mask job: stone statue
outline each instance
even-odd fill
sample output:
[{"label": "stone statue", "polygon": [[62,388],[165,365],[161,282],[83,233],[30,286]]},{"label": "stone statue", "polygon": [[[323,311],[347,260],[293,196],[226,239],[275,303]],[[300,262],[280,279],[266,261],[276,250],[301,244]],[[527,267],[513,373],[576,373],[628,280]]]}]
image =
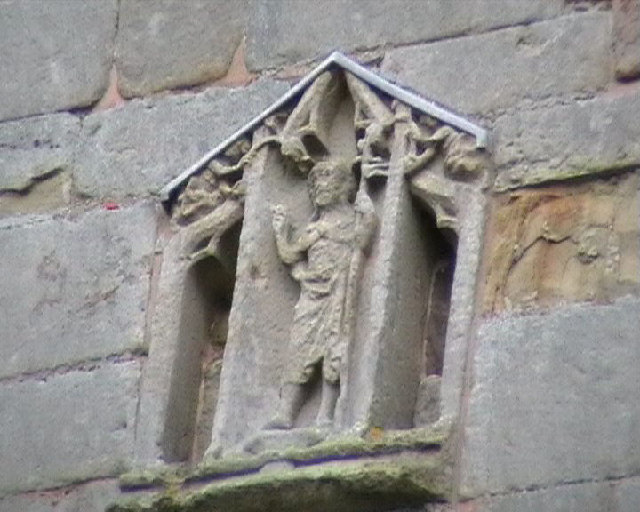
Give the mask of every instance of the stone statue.
[{"label": "stone statue", "polygon": [[292,240],[292,227],[283,204],[274,206],[272,219],[278,253],[284,263],[292,267],[292,277],[300,283],[300,297],[295,307],[278,410],[275,417],[265,428],[291,429],[303,397],[303,387],[320,368],[322,380],[322,396],[315,426],[326,427],[332,424],[335,407],[340,390],[340,374],[353,333],[353,324],[355,316],[356,283],[363,252],[370,243],[376,224],[376,218],[371,200],[362,187],[358,192],[354,204],[350,201],[356,190],[356,181],[350,165],[346,162],[324,161],[313,165],[308,178],[310,199],[315,210],[314,216],[301,235]]}]

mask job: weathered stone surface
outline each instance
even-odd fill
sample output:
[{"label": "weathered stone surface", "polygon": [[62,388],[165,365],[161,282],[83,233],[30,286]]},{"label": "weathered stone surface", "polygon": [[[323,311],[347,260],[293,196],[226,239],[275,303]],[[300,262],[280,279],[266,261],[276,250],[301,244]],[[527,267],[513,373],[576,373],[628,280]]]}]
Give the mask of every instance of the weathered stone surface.
[{"label": "weathered stone surface", "polygon": [[123,196],[155,193],[171,179],[179,174],[217,144],[267,107],[288,89],[288,84],[270,80],[265,80],[242,89],[213,89],[197,94],[188,93],[159,99],[134,100],[124,107],[88,116],[84,121],[82,134],[84,141],[78,156],[75,174],[75,186],[79,193],[91,196]]},{"label": "weathered stone surface", "polygon": [[297,0],[258,0],[254,8],[255,12],[250,21],[248,36],[247,60],[250,68],[255,69],[267,68],[323,55],[332,50],[350,50],[376,47],[386,44],[403,44],[437,39],[553,17],[562,10],[562,2],[558,0],[450,0],[443,2],[436,0],[389,0],[382,2],[363,0],[333,0],[322,2],[301,2]]},{"label": "weathered stone surface", "polygon": [[616,499],[619,512],[634,512],[637,510],[640,503],[640,478],[636,478],[623,480],[616,485]]},{"label": "weathered stone surface", "polygon": [[[615,483],[602,482],[604,483],[592,483],[567,485],[546,489],[520,492],[481,500],[475,505],[474,512],[600,512],[613,510],[626,512],[626,508],[616,508],[617,500]],[[637,506],[629,510],[637,510]]]},{"label": "weathered stone surface", "polygon": [[80,119],[67,114],[55,114],[0,123],[0,214],[42,212],[68,204],[73,194],[72,171],[75,150],[77,145],[80,128]]},{"label": "weathered stone surface", "polygon": [[242,38],[246,21],[247,0],[190,0],[188,6],[178,0],[162,0],[151,3],[145,0],[131,0],[121,3],[117,38],[116,63],[119,74],[119,89],[125,97],[139,96],[163,89],[201,83],[225,75],[234,53]]},{"label": "weathered stone surface", "polygon": [[612,94],[588,101],[531,110],[522,110],[497,118],[492,131],[494,160],[500,171],[494,187],[501,189],[609,171],[616,168],[640,164],[640,88],[624,89],[620,94]]},{"label": "weathered stone surface", "polygon": [[[313,464],[307,467],[285,468],[280,464],[280,470],[275,469],[273,463],[267,463],[266,471],[201,485],[206,475],[206,467],[186,485],[172,484],[168,492],[158,493],[159,488],[152,489],[156,492],[118,503],[109,508],[109,512],[154,512],[160,510],[173,510],[183,512],[198,512],[206,510],[232,510],[236,512],[255,512],[269,510],[284,512],[322,512],[329,510],[336,512],[411,511],[407,508],[398,510],[399,507],[416,507],[431,501],[441,505],[443,498],[449,495],[447,463],[439,458],[418,456],[414,458],[369,461],[365,463],[351,460],[335,461],[331,464]],[[421,507],[422,511],[443,512],[448,509],[437,506],[432,508]],[[154,478],[151,470],[149,477]]]},{"label": "weathered stone surface", "polygon": [[5,76],[0,85],[0,120],[89,105],[100,98],[107,86],[116,26],[116,0],[80,2],[73,0],[64,0],[53,3],[34,0],[10,0],[0,4],[0,45],[3,49],[0,55],[0,68]]},{"label": "weathered stone surface", "polygon": [[17,191],[26,189],[39,177],[56,169],[68,169],[72,161],[72,153],[74,146],[77,142],[80,129],[80,122],[77,117],[66,114],[57,114],[46,116],[36,117],[10,122],[0,123],[0,191]]},{"label": "weathered stone surface", "polygon": [[613,48],[615,60],[615,70],[616,76],[620,79],[630,79],[640,76],[640,0],[613,0]]},{"label": "weathered stone surface", "polygon": [[115,211],[95,210],[77,217],[61,218],[31,218],[19,221],[6,220],[0,223],[0,281],[4,284],[0,289],[0,321],[3,342],[0,346],[0,377],[42,369],[141,348],[143,344],[143,333],[150,267],[155,235],[155,212],[152,205],[142,204]]},{"label": "weathered stone surface", "polygon": [[106,507],[120,496],[118,485],[116,479],[97,481],[65,488],[46,491],[39,491],[6,497],[0,500],[0,512],[102,512]]},{"label": "weathered stone surface", "polygon": [[473,366],[473,385],[470,394],[462,467],[462,493],[468,495],[552,485],[557,483],[593,480],[637,474],[640,463],[640,407],[637,399],[640,389],[637,371],[640,360],[640,347],[637,342],[640,325],[640,303],[639,299],[625,298],[608,305],[590,306],[578,305],[531,316],[506,316],[484,320],[478,331]]},{"label": "weathered stone surface", "polygon": [[58,486],[93,477],[116,475],[125,470],[133,450],[135,416],[140,365],[136,361],[97,368],[92,371],[75,372],[20,382],[5,382],[0,388],[0,458],[3,462],[0,468],[0,494]]},{"label": "weathered stone surface", "polygon": [[440,392],[441,398],[441,417],[446,418],[456,418],[459,413],[460,402],[463,392],[466,369],[466,361],[469,339],[469,333],[474,320],[477,291],[476,286],[477,276],[479,271],[484,241],[484,222],[487,200],[484,195],[467,192],[460,202],[462,207],[459,214],[462,219],[456,258],[454,278],[451,293],[451,305],[446,335],[443,375]]},{"label": "weathered stone surface", "polygon": [[636,512],[640,503],[640,482],[638,478],[625,479],[600,482],[567,484],[544,489],[517,492],[483,499],[473,502],[474,512],[600,512],[606,511],[627,512]]},{"label": "weathered stone surface", "polygon": [[[62,162],[55,160],[50,160],[47,165],[58,163],[52,169],[46,172],[41,172],[38,176],[34,176],[27,187],[18,192],[10,191],[0,191],[0,215],[14,214],[37,213],[58,209],[69,204],[72,197],[72,178]],[[42,171],[43,167],[38,167],[37,170]]]},{"label": "weathered stone surface", "polygon": [[[571,16],[521,27],[509,28],[487,34],[448,40],[431,44],[396,49],[389,52],[383,62],[382,71],[395,75],[400,82],[431,98],[465,113],[485,113],[505,108],[525,98],[539,99],[554,95],[602,89],[609,82],[611,73],[610,54],[611,35],[610,30],[610,13],[597,12]],[[502,7],[495,6],[499,12]]]},{"label": "weathered stone surface", "polygon": [[505,309],[523,309],[535,307],[548,307],[565,302],[588,301],[606,301],[633,292],[640,291],[640,217],[637,172],[573,186],[560,186],[519,191],[500,196],[494,199],[486,246],[489,252],[486,262],[484,290],[484,312],[493,312]]}]

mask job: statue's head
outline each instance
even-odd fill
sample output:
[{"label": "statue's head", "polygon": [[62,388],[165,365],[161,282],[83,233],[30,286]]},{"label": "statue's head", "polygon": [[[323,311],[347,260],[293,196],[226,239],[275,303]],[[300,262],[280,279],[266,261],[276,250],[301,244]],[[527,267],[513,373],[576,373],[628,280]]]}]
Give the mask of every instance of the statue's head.
[{"label": "statue's head", "polygon": [[315,164],[309,173],[309,192],[311,200],[315,207],[329,206],[335,204],[347,203],[353,195],[356,189],[356,179],[349,163],[345,161],[329,160]]}]

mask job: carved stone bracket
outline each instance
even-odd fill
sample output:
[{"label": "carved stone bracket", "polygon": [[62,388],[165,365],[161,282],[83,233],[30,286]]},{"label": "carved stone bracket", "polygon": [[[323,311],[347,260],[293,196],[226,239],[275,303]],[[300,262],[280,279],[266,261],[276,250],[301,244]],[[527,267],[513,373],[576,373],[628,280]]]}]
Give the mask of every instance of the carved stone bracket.
[{"label": "carved stone bracket", "polygon": [[[378,78],[359,66],[343,62],[322,68],[269,111],[225,143],[169,194],[174,237],[168,242],[160,288],[167,294],[181,278],[190,284],[171,303],[181,302],[180,327],[164,332],[176,332],[170,396],[156,410],[166,407],[163,438],[156,446],[177,446],[170,453],[190,453],[194,461],[202,457],[203,436],[192,432],[212,430],[207,458],[228,457],[238,452],[255,454],[307,447],[347,435],[365,435],[378,428],[392,430],[422,428],[441,418],[441,379],[446,357],[445,344],[458,239],[470,214],[469,200],[482,187],[490,167],[483,145],[487,137],[479,127]],[[196,361],[210,349],[193,338],[201,327],[187,328],[194,313],[208,338],[215,325],[217,354],[225,346],[219,385],[205,380],[206,369],[181,382],[189,361]],[[185,406],[182,396],[199,397],[197,407]],[[213,424],[199,422],[206,409]],[[215,386],[215,394],[206,395],[206,386]],[[192,353],[183,353],[180,345],[186,343]],[[161,322],[171,317],[168,305]],[[188,343],[179,337],[188,332]]]},{"label": "carved stone bracket", "polygon": [[[436,443],[428,440],[445,425],[453,425],[458,410],[464,361],[460,360],[473,293],[455,293],[454,272],[475,273],[479,233],[472,232],[483,210],[482,190],[490,169],[485,132],[473,124],[386,81],[340,55],[322,65],[281,100],[178,179],[167,194],[172,219],[157,285],[162,299],[153,314],[153,336],[140,407],[157,415],[162,425],[142,425],[138,451],[151,460],[203,462],[204,466],[227,475],[227,463],[255,472],[283,459],[314,462],[324,476],[323,461],[349,454],[357,467],[360,452],[388,456],[390,468],[399,468],[395,453],[414,450],[416,457],[447,457],[443,451],[452,429]],[[292,468],[293,483],[302,473]]]}]

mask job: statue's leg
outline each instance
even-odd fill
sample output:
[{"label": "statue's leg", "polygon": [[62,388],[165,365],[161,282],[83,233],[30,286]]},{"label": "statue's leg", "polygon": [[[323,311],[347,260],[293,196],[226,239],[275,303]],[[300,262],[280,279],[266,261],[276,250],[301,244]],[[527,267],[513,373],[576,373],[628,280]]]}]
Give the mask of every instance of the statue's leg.
[{"label": "statue's leg", "polygon": [[295,383],[284,383],[281,389],[281,393],[277,411],[275,416],[265,425],[264,429],[288,429],[292,428],[296,413],[300,407],[303,396],[303,385]]},{"label": "statue's leg", "polygon": [[316,426],[321,427],[327,427],[332,425],[335,408],[339,393],[340,386],[338,382],[333,383],[323,379],[322,388],[322,394],[321,403],[316,418]]}]

